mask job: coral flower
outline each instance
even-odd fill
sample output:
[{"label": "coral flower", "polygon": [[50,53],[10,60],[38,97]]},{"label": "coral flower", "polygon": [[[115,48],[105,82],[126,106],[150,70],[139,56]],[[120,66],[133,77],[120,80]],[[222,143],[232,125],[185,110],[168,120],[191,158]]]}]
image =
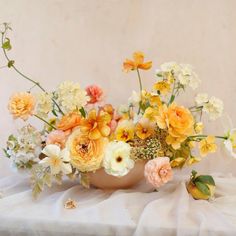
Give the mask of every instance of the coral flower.
[{"label": "coral flower", "polygon": [[215,143],[215,137],[213,136],[208,136],[208,137],[200,141],[199,145],[200,149],[200,152],[201,156],[205,156],[209,153],[214,153],[216,151],[217,147],[217,145]]},{"label": "coral flower", "polygon": [[132,121],[130,120],[123,120],[120,122],[119,123],[115,132],[116,138],[117,140],[126,142],[134,138],[134,125]]},{"label": "coral flower", "polygon": [[8,108],[11,114],[13,115],[14,119],[19,118],[26,120],[30,117],[29,116],[33,115],[33,111],[35,107],[35,99],[32,94],[25,92],[21,93],[17,93],[13,95],[10,99],[8,106]]},{"label": "coral flower", "polygon": [[150,122],[149,119],[145,118],[143,118],[136,124],[135,128],[136,134],[140,139],[145,139],[152,135],[153,133],[154,135],[155,128],[155,124],[154,122]]},{"label": "coral flower", "polygon": [[94,109],[92,109],[89,113],[87,118],[83,119],[81,122],[80,128],[82,132],[87,134],[90,139],[98,139],[102,137],[107,137],[110,133],[110,129],[109,124],[111,120],[111,117],[107,112],[101,111],[97,114],[96,110]]},{"label": "coral flower", "polygon": [[71,130],[79,125],[81,121],[81,115],[76,112],[71,112],[71,113],[64,115],[58,123],[57,126],[58,129],[66,132],[67,131],[71,131]]},{"label": "coral flower", "polygon": [[91,85],[87,87],[86,88],[87,95],[90,97],[90,101],[89,99],[88,104],[92,104],[101,103],[103,101],[104,97],[104,93],[103,91],[99,86],[95,85]]},{"label": "coral flower", "polygon": [[158,188],[166,183],[172,179],[173,175],[172,169],[170,163],[170,161],[168,157],[159,157],[152,160],[148,161],[145,167],[144,173],[146,180],[156,188]]},{"label": "coral flower", "polygon": [[133,54],[133,60],[128,59],[127,58],[123,64],[124,71],[129,72],[131,70],[135,70],[140,69],[147,70],[151,68],[152,66],[152,61],[149,61],[144,63],[144,54],[141,52],[136,52],[134,53]]},{"label": "coral flower", "polygon": [[52,131],[52,132],[48,134],[46,142],[47,146],[49,144],[53,144],[57,145],[62,149],[64,148],[66,139],[66,134],[61,130],[56,130]]},{"label": "coral flower", "polygon": [[75,129],[69,137],[66,146],[70,153],[71,160],[71,164],[80,171],[83,172],[94,171],[100,168],[101,166],[104,155],[104,151],[107,143],[108,143],[108,139],[103,137],[95,140],[96,139],[89,139],[88,135],[83,133],[81,133],[80,129]]}]

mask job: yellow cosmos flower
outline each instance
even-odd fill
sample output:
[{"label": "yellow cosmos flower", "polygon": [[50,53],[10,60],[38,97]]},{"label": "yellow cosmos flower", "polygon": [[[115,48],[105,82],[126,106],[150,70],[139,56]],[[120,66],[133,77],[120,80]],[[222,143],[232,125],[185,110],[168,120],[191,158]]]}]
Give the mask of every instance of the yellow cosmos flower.
[{"label": "yellow cosmos flower", "polygon": [[74,130],[67,140],[66,147],[69,152],[70,152],[71,164],[80,171],[83,172],[94,171],[100,168],[101,166],[104,155],[105,148],[108,142],[108,139],[103,137],[98,139],[89,139],[87,134],[81,133],[81,132],[79,128],[75,130]]},{"label": "yellow cosmos flower", "polygon": [[154,108],[150,107],[148,107],[145,111],[144,115],[143,116],[143,117],[148,119],[149,121],[154,122],[156,121],[156,117],[158,114],[158,110]]},{"label": "yellow cosmos flower", "polygon": [[21,93],[17,93],[13,95],[10,99],[8,106],[8,108],[14,119],[20,118],[24,120],[25,122],[29,117],[29,116],[33,115],[33,111],[35,107],[35,99],[32,94],[31,94],[27,92],[23,92]]},{"label": "yellow cosmos flower", "polygon": [[199,145],[200,151],[201,156],[205,156],[209,153],[213,153],[216,152],[217,148],[217,145],[215,143],[215,137],[213,136],[208,136],[208,137],[200,141]]},{"label": "yellow cosmos flower", "polygon": [[109,124],[111,120],[111,116],[106,112],[102,111],[97,114],[96,110],[94,109],[92,109],[89,113],[87,118],[86,118],[81,121],[80,128],[82,133],[86,133],[87,134],[89,139],[94,139],[92,140],[98,139],[102,137],[107,137],[110,133],[110,127],[107,125]]},{"label": "yellow cosmos flower", "polygon": [[169,93],[171,89],[170,84],[165,81],[161,81],[156,83],[155,83],[153,87],[153,89],[158,91],[162,94],[165,95]]},{"label": "yellow cosmos flower", "polygon": [[154,134],[155,128],[155,124],[154,122],[150,122],[149,119],[145,118],[143,118],[136,124],[135,128],[136,134],[140,139],[145,139],[149,137],[153,134]]},{"label": "yellow cosmos flower", "polygon": [[135,70],[140,69],[147,70],[151,68],[152,66],[152,61],[144,62],[144,54],[141,52],[136,52],[134,53],[133,54],[133,60],[128,59],[127,58],[123,64],[123,67],[124,71],[129,72],[131,70]]},{"label": "yellow cosmos flower", "polygon": [[130,120],[124,120],[120,122],[119,123],[117,127],[115,132],[116,138],[116,139],[120,141],[124,141],[126,142],[134,138],[134,125],[132,121]]}]

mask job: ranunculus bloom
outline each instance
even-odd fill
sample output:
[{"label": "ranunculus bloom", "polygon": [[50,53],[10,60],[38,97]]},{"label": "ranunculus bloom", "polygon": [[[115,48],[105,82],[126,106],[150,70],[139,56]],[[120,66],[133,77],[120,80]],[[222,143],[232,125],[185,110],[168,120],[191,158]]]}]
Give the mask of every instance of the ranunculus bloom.
[{"label": "ranunculus bloom", "polygon": [[33,113],[33,111],[35,107],[35,99],[32,94],[31,94],[27,92],[23,92],[21,93],[17,93],[13,95],[10,99],[8,106],[8,109],[15,119],[18,118],[22,118],[20,119],[27,120]]},{"label": "ranunculus bloom", "polygon": [[71,163],[74,167],[78,169],[79,171],[84,172],[94,171],[100,168],[103,159],[105,146],[108,142],[108,139],[103,137],[95,140],[93,139],[89,139],[87,134],[81,133],[80,129],[75,129],[69,137],[67,142],[66,145],[67,149],[70,151]]},{"label": "ranunculus bloom", "polygon": [[89,139],[98,139],[102,137],[107,137],[110,133],[110,129],[109,124],[111,120],[111,116],[107,112],[101,111],[97,114],[96,110],[94,109],[92,109],[88,114],[87,118],[84,118],[81,122],[80,128],[82,132],[87,134]]},{"label": "ranunculus bloom", "polygon": [[66,139],[66,135],[63,131],[59,130],[56,130],[52,131],[52,132],[48,134],[46,142],[48,146],[48,144],[53,144],[57,145],[62,149],[64,148]]},{"label": "ranunculus bloom", "polygon": [[155,187],[158,188],[166,183],[172,179],[173,175],[172,169],[170,163],[170,161],[168,157],[160,157],[156,158],[147,162],[145,166],[144,174],[147,181],[148,182]]},{"label": "ranunculus bloom", "polygon": [[104,98],[104,93],[103,91],[99,86],[95,85],[91,85],[87,87],[86,88],[87,95],[90,97],[90,101],[89,99],[88,104],[94,104],[102,102]]},{"label": "ranunculus bloom", "polygon": [[72,112],[68,114],[64,116],[63,116],[57,125],[57,128],[60,130],[65,131],[69,131],[75,127],[76,127],[80,124],[81,118],[80,114],[79,114],[76,112]]}]

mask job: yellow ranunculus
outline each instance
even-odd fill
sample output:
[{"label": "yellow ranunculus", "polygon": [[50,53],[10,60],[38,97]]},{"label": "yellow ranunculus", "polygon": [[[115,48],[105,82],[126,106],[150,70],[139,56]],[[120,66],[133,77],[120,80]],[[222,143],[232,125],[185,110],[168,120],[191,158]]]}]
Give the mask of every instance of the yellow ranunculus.
[{"label": "yellow ranunculus", "polygon": [[215,143],[215,137],[213,136],[208,136],[208,137],[200,141],[199,145],[200,151],[201,156],[205,156],[209,153],[213,153],[216,152],[217,148],[217,145]]},{"label": "yellow ranunculus", "polygon": [[83,133],[82,134],[79,128],[75,130],[74,130],[67,140],[66,147],[69,151],[70,152],[71,164],[80,171],[83,172],[95,171],[101,167],[102,159],[103,161],[104,151],[105,147],[108,142],[107,138],[102,137],[98,139],[89,139],[88,135]]},{"label": "yellow ranunculus", "polygon": [[116,139],[120,141],[124,141],[126,142],[134,138],[134,125],[132,121],[130,120],[122,120],[118,125],[115,132]]},{"label": "yellow ranunculus", "polygon": [[144,54],[141,52],[137,52],[133,53],[133,60],[128,59],[127,58],[123,64],[124,71],[129,72],[131,70],[135,70],[140,69],[147,70],[151,68],[152,66],[152,61],[144,62]]}]

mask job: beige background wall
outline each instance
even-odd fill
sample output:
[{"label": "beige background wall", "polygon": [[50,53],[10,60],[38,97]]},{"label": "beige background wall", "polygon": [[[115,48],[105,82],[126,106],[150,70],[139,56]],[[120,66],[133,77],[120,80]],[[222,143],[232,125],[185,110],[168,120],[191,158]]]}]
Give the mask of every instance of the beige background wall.
[{"label": "beige background wall", "polygon": [[[223,99],[225,104],[225,110],[236,124],[235,96],[236,92],[236,16],[235,12],[236,6],[236,0],[0,0],[0,22],[11,22],[14,30],[11,34],[13,49],[10,54],[17,66],[30,76],[41,82],[44,87],[51,89],[64,80],[79,81],[82,86],[92,83],[100,84],[107,92],[109,101],[116,104],[124,103],[133,88],[138,89],[135,73],[124,74],[121,69],[123,59],[130,56],[134,50],[143,50],[149,59],[153,60],[154,68],[149,72],[142,73],[146,88],[154,82],[153,74],[158,65],[164,62],[173,60],[194,65],[202,83],[198,91],[204,91]],[[0,145],[3,146],[6,138],[19,124],[13,121],[8,114],[6,106],[9,97],[13,92],[28,89],[30,84],[22,80],[12,70],[0,69],[0,110],[1,114],[0,131],[1,135]],[[182,97],[182,101],[190,105],[189,96],[193,95],[190,90],[188,94]],[[218,122],[214,131],[219,132],[222,128],[222,124]],[[0,54],[0,66],[5,64],[4,58]],[[202,165],[208,168],[210,164],[206,161]]]}]

